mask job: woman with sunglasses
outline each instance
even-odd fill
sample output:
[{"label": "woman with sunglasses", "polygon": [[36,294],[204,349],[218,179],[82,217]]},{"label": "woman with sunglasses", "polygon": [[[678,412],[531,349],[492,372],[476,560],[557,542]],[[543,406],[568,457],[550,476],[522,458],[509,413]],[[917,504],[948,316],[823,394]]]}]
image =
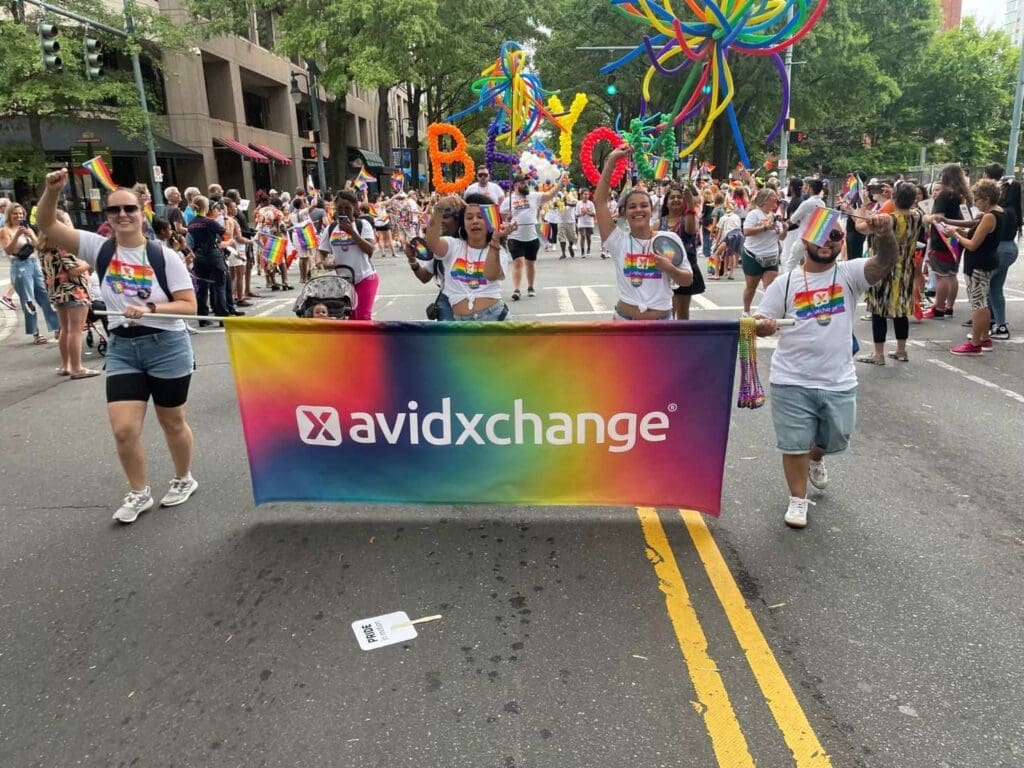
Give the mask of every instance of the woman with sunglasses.
[{"label": "woman with sunglasses", "polygon": [[[184,415],[194,360],[191,343],[183,320],[159,317],[166,314],[196,314],[196,299],[191,279],[180,257],[160,244],[147,244],[143,228],[144,217],[138,196],[130,189],[117,189],[108,194],[104,216],[114,232],[112,246],[100,235],[78,230],[56,218],[56,201],[68,178],[67,168],[48,173],[36,219],[51,246],[65,249],[96,269],[100,255],[110,255],[101,279],[100,297],[110,311],[121,314],[110,317],[110,337],[106,360],[106,388],[107,408],[120,462],[130,489],[113,519],[128,524],[155,504],[146,475],[146,456],[141,437],[148,402],[151,397],[176,471],[168,492],[161,500],[161,506],[174,506],[186,502],[198,486],[190,472],[194,437]],[[159,248],[163,256],[162,275],[148,255],[152,248]]]},{"label": "woman with sunglasses", "polygon": [[11,259],[10,277],[12,285],[18,294],[25,321],[25,333],[34,336],[34,344],[46,344],[49,340],[39,332],[38,312],[43,312],[48,328],[57,335],[60,329],[58,316],[49,303],[45,284],[37,252],[37,237],[28,224],[25,208],[16,202],[8,207],[4,223],[0,230],[0,246]]}]

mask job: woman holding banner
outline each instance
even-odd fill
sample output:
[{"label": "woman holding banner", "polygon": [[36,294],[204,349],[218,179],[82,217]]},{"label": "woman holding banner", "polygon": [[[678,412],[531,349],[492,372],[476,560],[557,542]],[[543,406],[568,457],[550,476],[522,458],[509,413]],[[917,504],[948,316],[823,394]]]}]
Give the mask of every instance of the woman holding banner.
[{"label": "woman holding banner", "polygon": [[113,232],[113,239],[78,230],[56,219],[56,201],[68,178],[67,168],[49,173],[38,208],[38,224],[52,246],[73,253],[95,270],[101,286],[100,296],[112,313],[106,368],[107,409],[121,464],[129,484],[129,492],[113,517],[121,523],[133,523],[139,515],[153,506],[154,500],[146,476],[146,456],[141,437],[148,401],[152,397],[158,421],[163,431],[176,472],[161,506],[175,506],[186,502],[199,486],[190,473],[194,437],[184,415],[194,361],[192,345],[183,320],[159,317],[163,315],[196,314],[196,298],[190,275],[177,253],[144,237],[142,202],[131,189],[116,189],[106,197],[105,217]]},{"label": "woman holding banner", "polygon": [[651,225],[652,203],[650,195],[643,188],[635,188],[624,196],[621,207],[628,224],[628,232],[618,229],[608,207],[610,196],[610,179],[619,160],[632,154],[632,146],[624,144],[609,153],[595,193],[596,216],[599,234],[604,248],[608,250],[616,267],[616,277],[620,296],[612,319],[639,320],[666,320],[672,317],[673,300],[672,283],[682,287],[692,285],[693,277],[682,241],[674,232],[655,232]]},{"label": "woman holding banner", "polygon": [[[489,196],[475,193],[462,198],[456,195],[441,198],[434,206],[424,239],[429,249],[444,266],[445,278],[443,292],[450,302],[456,321],[501,321],[508,317],[508,308],[502,299],[500,281],[504,279],[511,266],[511,258],[499,241],[511,231],[511,225],[500,221],[497,206]],[[457,227],[457,237],[442,237],[442,224],[446,212],[454,216]]]}]

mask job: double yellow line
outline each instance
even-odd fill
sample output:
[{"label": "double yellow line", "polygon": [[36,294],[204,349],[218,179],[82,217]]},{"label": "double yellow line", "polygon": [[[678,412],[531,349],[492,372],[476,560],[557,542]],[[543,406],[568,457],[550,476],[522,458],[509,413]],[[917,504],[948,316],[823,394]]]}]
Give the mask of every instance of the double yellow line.
[{"label": "double yellow line", "polygon": [[[719,765],[723,768],[754,768],[755,763],[714,660],[708,651],[707,641],[660,520],[654,508],[637,508],[648,549],[647,553],[666,598],[666,607],[696,691],[695,709],[702,716]],[[699,513],[680,509],[681,516],[759,687],[793,757],[796,768],[831,768],[831,761],[812,729],[790,685],[749,609],[719,550]]]}]

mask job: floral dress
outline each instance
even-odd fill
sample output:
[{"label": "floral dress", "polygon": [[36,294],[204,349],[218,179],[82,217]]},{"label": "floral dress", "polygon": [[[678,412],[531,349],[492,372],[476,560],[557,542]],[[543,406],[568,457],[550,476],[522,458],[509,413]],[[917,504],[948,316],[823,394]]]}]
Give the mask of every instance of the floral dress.
[{"label": "floral dress", "polygon": [[[868,311],[872,314],[887,318],[908,317],[912,315],[914,310],[914,257],[922,221],[921,213],[917,209],[908,212],[891,214],[894,220],[894,232],[897,243],[898,254],[893,272],[879,283],[869,288],[865,296]],[[873,254],[873,237],[868,237],[868,248]]]},{"label": "floral dress", "polygon": [[88,279],[86,275],[71,276],[70,271],[79,265],[78,259],[65,251],[54,251],[43,254],[42,265],[49,301],[56,307],[75,301],[90,302],[90,297],[88,286]]}]

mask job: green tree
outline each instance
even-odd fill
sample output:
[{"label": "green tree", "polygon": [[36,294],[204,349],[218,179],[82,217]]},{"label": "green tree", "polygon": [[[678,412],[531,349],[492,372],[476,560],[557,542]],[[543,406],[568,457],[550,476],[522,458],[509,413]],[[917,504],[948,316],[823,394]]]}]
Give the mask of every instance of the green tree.
[{"label": "green tree", "polygon": [[[114,69],[110,64],[118,57],[145,50],[151,63],[159,67],[158,47],[182,49],[193,42],[193,31],[173,24],[164,15],[131,5],[136,32],[129,39],[92,29],[90,33],[101,41],[106,66],[101,77],[90,80],[85,77],[82,40],[85,30],[72,22],[52,14],[45,16],[28,7],[23,18],[0,21],[0,118],[23,118],[28,121],[30,138],[29,143],[3,142],[0,148],[0,174],[32,181],[39,180],[46,170],[41,127],[41,120],[76,120],[85,113],[115,119],[126,136],[141,135],[144,118],[131,72]],[[56,23],[61,30],[59,38],[64,71],[58,73],[44,71],[36,25],[42,20]],[[99,0],[76,0],[63,5],[68,9],[115,28],[123,28],[124,15],[113,12]],[[150,89],[146,96],[151,109],[159,106],[155,89]]]}]

